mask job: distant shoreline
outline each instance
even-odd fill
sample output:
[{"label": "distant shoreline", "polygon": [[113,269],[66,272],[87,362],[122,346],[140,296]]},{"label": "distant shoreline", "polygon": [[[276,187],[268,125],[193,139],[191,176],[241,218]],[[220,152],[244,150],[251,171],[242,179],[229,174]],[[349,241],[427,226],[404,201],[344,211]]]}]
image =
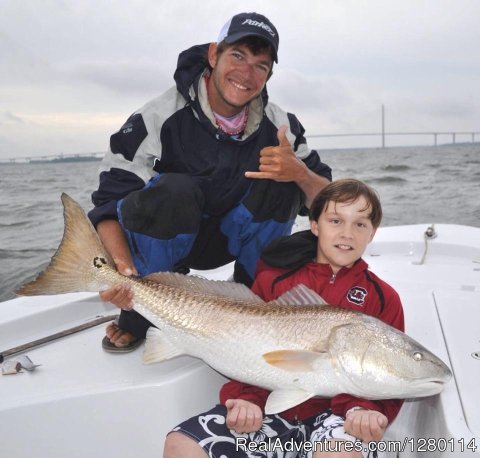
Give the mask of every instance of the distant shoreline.
[{"label": "distant shoreline", "polygon": [[94,162],[101,161],[103,157],[93,156],[62,156],[64,157],[41,158],[37,159],[33,158],[27,159],[21,160],[23,159],[0,159],[0,165],[12,165],[39,164],[62,163]]},{"label": "distant shoreline", "polygon": [[[55,163],[97,162],[103,159],[104,153],[80,153],[80,154],[49,156],[30,157],[12,158],[4,158],[0,157],[0,165],[48,164]],[[394,145],[382,147],[383,146],[342,146],[322,146],[313,144],[313,148],[321,153],[328,152],[340,152],[349,151],[353,153],[363,151],[367,149],[376,150],[383,150],[386,152],[399,149],[426,148],[438,149],[452,147],[476,147],[480,145],[480,142],[477,141],[473,142],[442,143],[437,145]]]},{"label": "distant shoreline", "polygon": [[28,162],[28,163],[32,164],[39,163],[54,163],[77,162],[90,162],[99,161],[103,158],[93,157],[68,157],[49,159],[33,159]]}]

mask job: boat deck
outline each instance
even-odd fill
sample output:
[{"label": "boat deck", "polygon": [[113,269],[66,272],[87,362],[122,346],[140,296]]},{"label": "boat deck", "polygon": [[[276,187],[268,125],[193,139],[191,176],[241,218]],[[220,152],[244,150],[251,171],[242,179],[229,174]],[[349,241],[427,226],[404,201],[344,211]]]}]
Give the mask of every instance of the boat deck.
[{"label": "boat deck", "polygon": [[[106,327],[102,324],[43,345],[25,352],[35,364],[42,364],[34,371],[0,377],[0,434],[0,456],[54,458],[96,456],[104,458],[161,456],[166,433],[182,419],[211,407],[218,399],[218,390],[225,379],[199,360],[185,356],[151,366],[142,365],[142,348],[129,354],[113,355],[103,351],[100,344]],[[391,452],[388,456],[419,456],[423,439],[448,440],[445,453],[435,449],[426,456],[465,456],[473,439],[480,448],[480,425],[478,381],[480,377],[480,338],[478,324],[480,320],[480,228],[439,224],[435,226],[437,237],[428,240],[425,260],[420,265],[425,249],[424,234],[428,225],[403,226],[380,229],[365,256],[372,270],[398,290],[404,304],[407,332],[439,356],[453,369],[454,378],[440,395],[405,403],[398,417],[389,429],[386,439],[394,441],[410,440],[399,454]],[[115,314],[116,310],[100,301],[97,294],[83,294],[21,298],[2,303],[0,309],[0,352],[90,321],[98,317]],[[207,271],[206,276],[227,279],[229,268],[213,273]]]},{"label": "boat deck", "polygon": [[[478,324],[480,320],[480,228],[435,224],[436,237],[427,240],[427,250],[424,262],[420,263],[425,253],[425,231],[429,225],[420,225],[385,228],[378,232],[368,249],[365,258],[374,272],[387,281],[399,292],[405,310],[406,332],[442,358],[453,370],[454,378],[440,395],[418,401],[406,402],[388,433],[389,440],[401,440],[405,437],[413,438],[413,444],[422,445],[425,439],[432,439],[433,446],[446,442],[446,451],[432,450],[429,456],[463,456],[473,452],[473,445],[478,447],[475,454],[480,457],[480,425],[478,381],[480,377],[480,360],[473,356],[480,351],[480,334]],[[420,456],[419,450],[412,450],[410,444],[406,451],[398,456]]]}]

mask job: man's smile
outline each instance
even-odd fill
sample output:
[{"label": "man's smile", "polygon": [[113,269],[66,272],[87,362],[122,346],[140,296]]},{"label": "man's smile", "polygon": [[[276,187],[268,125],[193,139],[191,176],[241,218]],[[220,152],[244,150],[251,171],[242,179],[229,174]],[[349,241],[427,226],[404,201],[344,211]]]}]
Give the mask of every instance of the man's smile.
[{"label": "man's smile", "polygon": [[249,89],[248,87],[244,85],[233,80],[229,79],[229,82],[237,89],[244,91],[248,91]]}]

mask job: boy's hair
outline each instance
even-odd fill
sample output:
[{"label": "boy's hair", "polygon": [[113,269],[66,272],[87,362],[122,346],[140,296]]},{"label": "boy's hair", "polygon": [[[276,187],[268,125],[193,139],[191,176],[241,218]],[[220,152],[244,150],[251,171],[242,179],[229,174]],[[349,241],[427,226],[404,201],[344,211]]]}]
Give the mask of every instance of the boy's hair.
[{"label": "boy's hair", "polygon": [[364,210],[370,209],[369,218],[374,228],[378,228],[381,222],[382,216],[382,207],[378,196],[375,190],[361,181],[350,178],[334,181],[321,190],[314,199],[310,209],[309,219],[317,222],[321,214],[326,208],[329,202],[340,203],[348,203],[356,201],[359,197],[363,196],[368,203]]}]

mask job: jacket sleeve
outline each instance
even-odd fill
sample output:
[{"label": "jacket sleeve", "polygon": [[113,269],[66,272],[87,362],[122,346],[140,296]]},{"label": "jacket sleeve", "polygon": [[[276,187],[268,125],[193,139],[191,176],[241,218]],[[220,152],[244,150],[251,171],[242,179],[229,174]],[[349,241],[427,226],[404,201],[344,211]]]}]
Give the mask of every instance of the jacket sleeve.
[{"label": "jacket sleeve", "polygon": [[109,148],[105,155],[100,167],[99,187],[92,195],[92,201],[95,207],[89,212],[88,216],[94,225],[105,219],[118,219],[116,206],[117,201],[134,191],[142,188],[156,173],[154,169],[155,161],[161,158],[162,152],[162,145],[160,139],[160,131],[166,119],[185,102],[173,87],[164,94],[149,102],[143,107],[131,115],[119,130],[110,137]]},{"label": "jacket sleeve", "polygon": [[[142,188],[145,184],[154,174],[153,166],[156,155],[150,153],[147,147],[148,143],[153,143],[148,136],[154,137],[154,132],[148,133],[143,113],[134,113],[119,130],[110,137],[110,145],[101,165],[98,188],[92,195],[92,202],[96,207],[88,213],[93,225],[105,219],[118,219],[116,207],[117,201],[134,191]],[[161,153],[160,140],[155,149],[159,157]]]},{"label": "jacket sleeve", "polygon": [[[381,412],[388,418],[389,424],[394,420],[403,404],[404,400],[395,399],[378,401],[374,401],[357,398],[353,396],[345,394],[341,394],[332,398],[331,405],[332,411],[337,415],[344,417],[347,411],[351,408],[356,406],[371,410],[375,410]],[[404,316],[403,309],[399,295],[391,286],[376,277],[376,281],[381,285],[381,289],[385,298],[385,306],[378,316],[379,319],[399,330],[404,331]]]},{"label": "jacket sleeve", "polygon": [[99,179],[99,186],[97,190],[92,193],[92,201],[95,207],[87,214],[95,228],[100,221],[107,219],[113,219],[118,220],[117,207],[117,201],[121,199],[133,191],[140,189],[144,186],[145,182],[132,172],[118,168],[111,168],[110,170],[100,172]]},{"label": "jacket sleeve", "polygon": [[253,403],[260,407],[264,413],[264,411],[266,402],[270,392],[264,389],[237,381],[232,380],[223,385],[220,391],[220,400],[221,404],[225,405],[225,402],[229,399],[242,399]]},{"label": "jacket sleeve", "polygon": [[331,409],[334,414],[340,416],[345,417],[346,413],[350,408],[358,406],[368,410],[374,410],[382,413],[387,417],[389,424],[395,419],[403,403],[403,400],[394,399],[390,400],[374,401],[357,398],[353,396],[345,394],[339,394],[341,395],[334,396],[331,401]]},{"label": "jacket sleeve", "polygon": [[278,297],[272,286],[276,278],[287,270],[283,269],[269,267],[261,258],[257,263],[256,270],[255,279],[251,289],[256,295],[260,297],[266,302],[272,301]]}]

